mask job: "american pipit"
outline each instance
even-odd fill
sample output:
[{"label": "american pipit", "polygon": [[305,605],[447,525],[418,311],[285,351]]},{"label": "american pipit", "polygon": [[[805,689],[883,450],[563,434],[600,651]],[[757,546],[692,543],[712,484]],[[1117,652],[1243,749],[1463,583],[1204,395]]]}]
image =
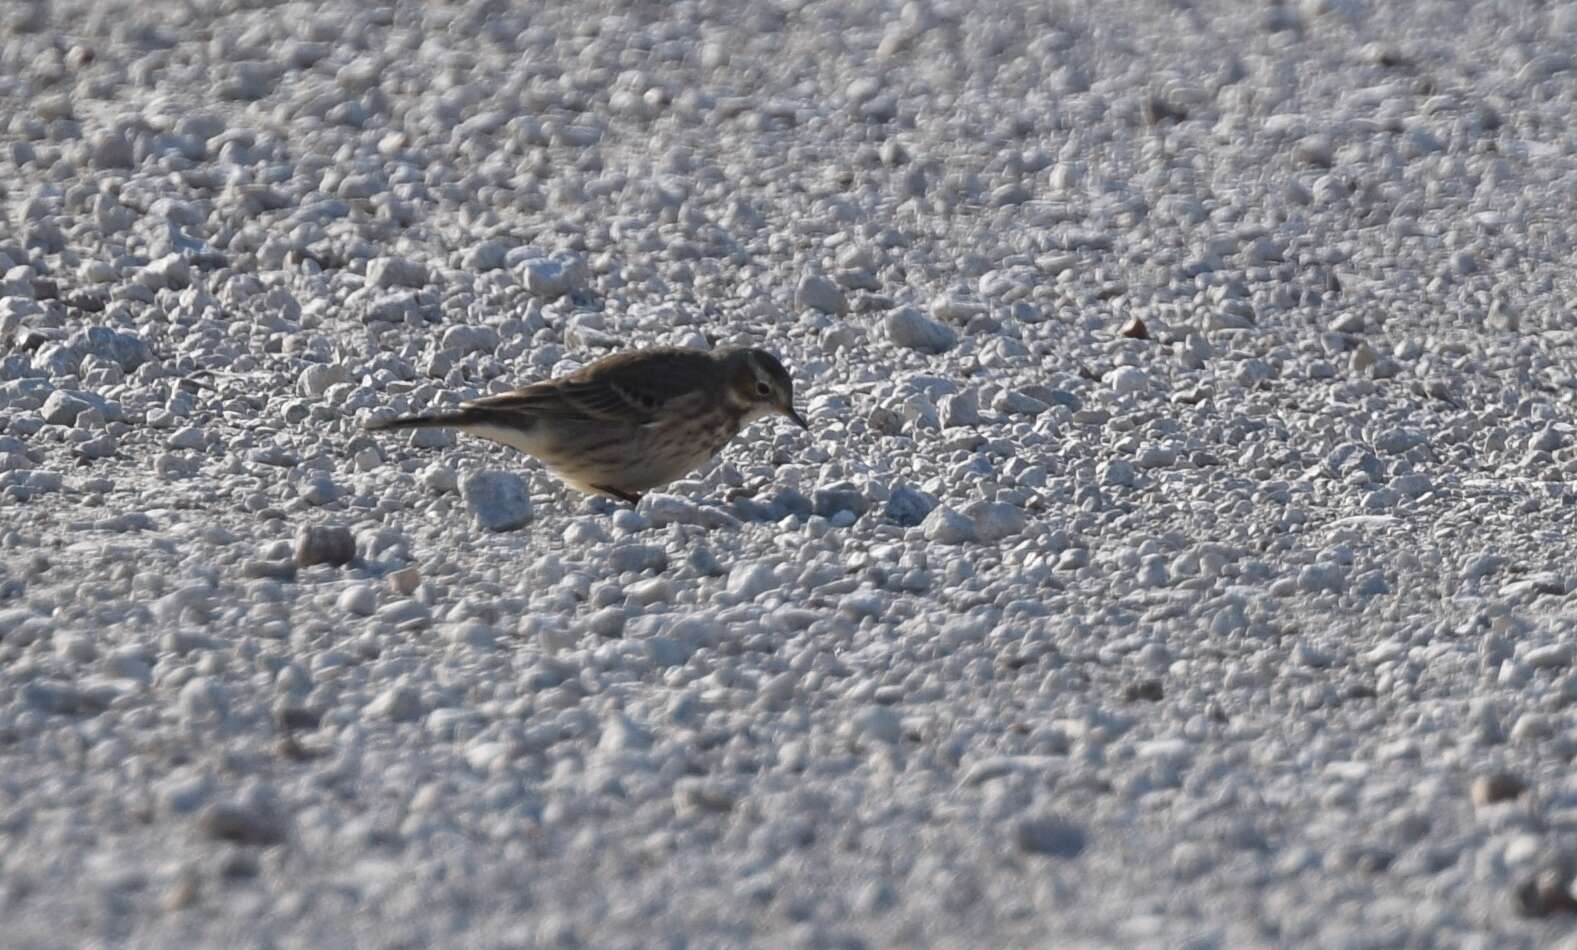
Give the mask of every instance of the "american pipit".
[{"label": "american pipit", "polygon": [[366,427],[373,430],[449,427],[515,448],[540,460],[551,473],[580,491],[599,492],[635,504],[642,492],[678,478],[707,462],[748,423],[771,414],[783,414],[805,429],[809,426],[793,407],[793,381],[778,359],[762,349],[726,349],[711,352],[679,348],[654,348],[620,353],[598,360],[569,375],[463,403],[453,412],[370,420]]}]

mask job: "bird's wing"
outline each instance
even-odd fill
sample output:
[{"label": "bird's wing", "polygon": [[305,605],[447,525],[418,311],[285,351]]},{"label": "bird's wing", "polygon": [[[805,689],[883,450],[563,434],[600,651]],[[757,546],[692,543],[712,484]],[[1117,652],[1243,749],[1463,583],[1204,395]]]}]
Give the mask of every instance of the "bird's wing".
[{"label": "bird's wing", "polygon": [[666,409],[673,410],[677,400],[701,401],[707,391],[717,385],[715,362],[703,351],[675,350],[636,351],[607,357],[559,379],[533,384],[513,391],[469,401],[462,408],[529,415],[637,425],[649,423]]}]

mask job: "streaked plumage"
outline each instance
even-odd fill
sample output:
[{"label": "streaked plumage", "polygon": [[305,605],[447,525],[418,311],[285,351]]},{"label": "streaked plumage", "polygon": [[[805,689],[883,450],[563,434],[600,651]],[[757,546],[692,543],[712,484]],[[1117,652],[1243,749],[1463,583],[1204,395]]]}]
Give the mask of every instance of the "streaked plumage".
[{"label": "streaked plumage", "polygon": [[793,407],[793,384],[787,372],[773,354],[757,349],[698,350],[675,348],[654,348],[614,354],[566,376],[461,404],[456,412],[372,420],[366,426],[373,430],[450,427],[509,446],[539,459],[553,474],[578,490],[603,493],[634,503],[640,493],[683,476],[708,461],[749,422],[770,414],[783,414],[805,428],[809,427]]}]

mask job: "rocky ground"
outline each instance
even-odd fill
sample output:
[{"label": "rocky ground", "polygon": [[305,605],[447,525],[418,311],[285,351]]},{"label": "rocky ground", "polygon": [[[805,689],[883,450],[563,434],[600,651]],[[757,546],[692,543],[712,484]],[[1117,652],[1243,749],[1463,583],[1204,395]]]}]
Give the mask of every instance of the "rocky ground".
[{"label": "rocky ground", "polygon": [[[0,917],[8,946],[515,947],[1572,946],[1577,862],[1573,352],[1577,10],[1571,3],[1113,2],[313,3],[12,1],[0,13],[0,573]],[[792,368],[813,431],[760,422],[708,469],[631,508],[567,491],[521,455],[442,432],[368,435],[371,414],[432,408],[556,374],[613,349],[653,344],[767,346]]]}]

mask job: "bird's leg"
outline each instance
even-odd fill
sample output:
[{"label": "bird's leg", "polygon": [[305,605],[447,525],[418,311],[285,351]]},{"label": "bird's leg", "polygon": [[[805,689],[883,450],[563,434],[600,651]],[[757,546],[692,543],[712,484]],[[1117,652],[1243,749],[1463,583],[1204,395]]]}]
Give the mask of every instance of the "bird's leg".
[{"label": "bird's leg", "polygon": [[609,495],[615,497],[628,503],[633,506],[639,503],[641,496],[638,494],[624,491],[613,487],[602,485],[593,485],[592,487]]}]

